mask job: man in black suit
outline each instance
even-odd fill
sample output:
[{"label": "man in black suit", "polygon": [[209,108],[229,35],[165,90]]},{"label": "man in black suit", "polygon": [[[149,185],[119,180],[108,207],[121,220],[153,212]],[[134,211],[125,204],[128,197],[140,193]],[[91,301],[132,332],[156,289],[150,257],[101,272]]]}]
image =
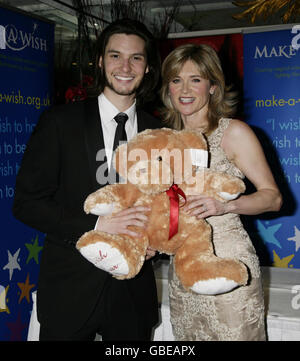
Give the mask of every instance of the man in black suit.
[{"label": "man in black suit", "polygon": [[[154,39],[144,25],[136,21],[122,19],[111,24],[102,32],[98,41],[99,49],[99,96],[85,101],[54,107],[43,113],[28,143],[17,178],[13,211],[16,218],[46,234],[40,269],[37,297],[37,311],[40,324],[40,340],[93,340],[97,332],[101,334],[103,340],[150,340],[152,328],[158,321],[158,310],[155,280],[151,262],[146,261],[141,271],[134,279],[118,281],[107,273],[98,269],[82,257],[75,247],[76,242],[83,233],[95,228],[114,234],[123,233],[134,235],[127,227],[132,225],[144,227],[147,220],[147,209],[142,207],[134,207],[118,213],[112,217],[98,217],[94,215],[86,215],[83,210],[83,203],[88,194],[107,184],[106,172],[98,172],[104,167],[110,169],[112,151],[117,125],[115,116],[121,112],[126,114],[125,132],[128,140],[144,129],[161,127],[160,122],[140,109],[141,100],[146,99],[158,83],[160,68],[159,58]],[[148,250],[148,259],[153,255],[152,250]]]}]

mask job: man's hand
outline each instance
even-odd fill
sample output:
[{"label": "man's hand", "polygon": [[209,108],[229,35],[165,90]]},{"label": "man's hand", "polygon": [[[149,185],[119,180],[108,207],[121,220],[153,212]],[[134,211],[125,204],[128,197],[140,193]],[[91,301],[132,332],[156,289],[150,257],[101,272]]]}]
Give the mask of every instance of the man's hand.
[{"label": "man's hand", "polygon": [[129,226],[136,226],[145,229],[147,224],[148,218],[146,214],[151,209],[147,207],[137,206],[136,207],[128,208],[117,213],[112,216],[100,216],[97,223],[96,230],[97,230],[112,234],[126,234],[133,237],[137,237],[141,235],[136,232],[132,231],[127,228]]},{"label": "man's hand", "polygon": [[150,247],[148,247],[146,251],[146,258],[144,259],[148,260],[155,256],[156,252],[156,250],[155,250]]}]

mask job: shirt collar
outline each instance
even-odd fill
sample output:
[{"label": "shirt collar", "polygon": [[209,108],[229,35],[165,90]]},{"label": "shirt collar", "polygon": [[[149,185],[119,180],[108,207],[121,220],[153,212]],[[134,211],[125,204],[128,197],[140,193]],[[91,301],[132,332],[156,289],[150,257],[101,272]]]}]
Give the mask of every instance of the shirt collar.
[{"label": "shirt collar", "polygon": [[[120,111],[116,108],[114,104],[111,103],[103,93],[101,93],[98,98],[98,102],[100,111],[101,122],[111,122],[114,118]],[[125,113],[128,115],[128,120],[132,125],[133,126],[135,120],[136,108],[136,99],[133,104],[125,111],[122,112]]]}]

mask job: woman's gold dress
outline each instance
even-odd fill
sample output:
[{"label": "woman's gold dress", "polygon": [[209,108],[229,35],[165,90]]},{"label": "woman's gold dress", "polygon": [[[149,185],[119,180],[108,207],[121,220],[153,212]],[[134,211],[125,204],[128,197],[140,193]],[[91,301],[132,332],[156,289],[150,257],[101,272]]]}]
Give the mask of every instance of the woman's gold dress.
[{"label": "woman's gold dress", "polygon": [[[169,290],[171,321],[175,339],[179,341],[206,341],[210,340],[219,341],[265,340],[264,301],[259,262],[254,247],[237,214],[228,214],[221,216],[213,216],[206,219],[212,226],[214,250],[217,256],[238,258],[248,266],[250,274],[249,285],[238,288],[228,293],[214,296],[201,295],[185,291],[175,275],[172,260],[169,272]],[[219,122],[219,126],[208,138],[210,157],[210,163],[209,167],[213,170],[220,171],[243,178],[242,172],[232,163],[228,160],[220,145],[223,134],[231,119],[222,118]]]}]

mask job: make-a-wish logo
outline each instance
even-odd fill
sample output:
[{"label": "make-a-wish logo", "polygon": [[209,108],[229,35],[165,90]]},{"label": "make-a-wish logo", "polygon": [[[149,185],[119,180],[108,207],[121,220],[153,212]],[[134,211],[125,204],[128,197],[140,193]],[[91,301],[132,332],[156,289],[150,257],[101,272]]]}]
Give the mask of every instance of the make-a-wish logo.
[{"label": "make-a-wish logo", "polygon": [[254,58],[256,59],[263,58],[276,58],[281,57],[290,58],[296,55],[297,53],[296,49],[290,44],[286,45],[281,45],[269,47],[268,45],[261,46],[263,47],[256,46],[254,54]]},{"label": "make-a-wish logo", "polygon": [[6,26],[0,25],[0,49],[4,49],[8,48],[14,51],[21,51],[28,47],[33,49],[42,51],[47,52],[47,40],[39,37],[37,33],[38,27],[38,23],[33,23],[32,31],[24,31],[24,29],[19,29],[13,24],[7,24]]},{"label": "make-a-wish logo", "polygon": [[292,41],[291,43],[293,48],[297,50],[299,50],[300,46],[300,33],[299,34],[296,33],[300,32],[300,26],[300,25],[294,25],[292,28],[291,32],[292,34],[296,34],[298,35],[293,36]]}]

